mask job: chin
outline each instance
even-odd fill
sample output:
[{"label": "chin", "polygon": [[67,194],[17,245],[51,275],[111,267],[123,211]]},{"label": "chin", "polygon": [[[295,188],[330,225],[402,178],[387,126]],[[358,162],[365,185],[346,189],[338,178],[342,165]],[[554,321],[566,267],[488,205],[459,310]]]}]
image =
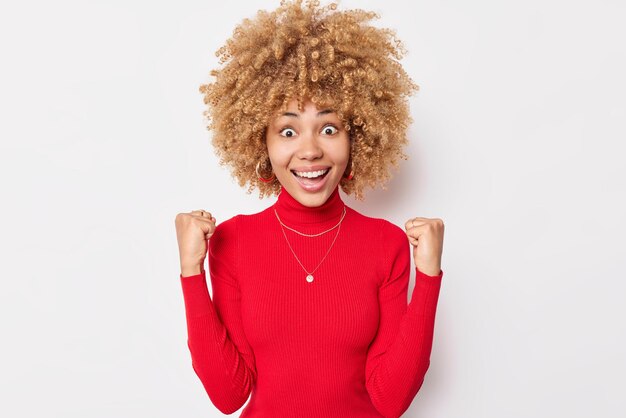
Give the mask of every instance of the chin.
[{"label": "chin", "polygon": [[325,191],[320,191],[312,195],[304,192],[300,192],[301,198],[297,199],[306,206],[313,207],[321,206],[325,202],[327,198],[330,194]]},{"label": "chin", "polygon": [[[282,187],[287,189],[290,195],[292,196],[301,203],[306,206],[313,207],[319,206],[325,203],[328,198],[332,193],[339,182],[340,179],[329,177],[326,179],[324,184],[318,191],[308,191],[303,188],[290,171],[289,174],[290,178],[288,183],[282,183]],[[289,184],[289,186],[285,188],[285,184]]]}]

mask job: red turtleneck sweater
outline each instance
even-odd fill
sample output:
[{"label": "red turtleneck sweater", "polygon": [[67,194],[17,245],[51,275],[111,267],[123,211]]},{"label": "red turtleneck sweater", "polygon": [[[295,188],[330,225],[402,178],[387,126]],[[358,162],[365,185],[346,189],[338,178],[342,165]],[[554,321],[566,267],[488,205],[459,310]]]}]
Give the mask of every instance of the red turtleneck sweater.
[{"label": "red turtleneck sweater", "polygon": [[[181,277],[192,366],[213,404],[224,414],[232,414],[250,400],[239,416],[243,418],[333,418],[398,417],[404,413],[421,387],[430,362],[436,310],[443,272],[431,277],[416,269],[416,282],[411,301],[407,304],[411,262],[411,246],[404,230],[384,219],[368,217],[344,205],[338,186],[327,201],[319,207],[305,207],[283,188],[275,204],[256,214],[235,216],[218,224],[208,243],[208,262],[212,292],[209,296],[205,271],[195,276]],[[333,227],[340,221],[344,206],[347,212],[339,227],[316,237],[303,236],[281,226],[278,216],[284,225],[306,234],[316,234]],[[306,280],[307,274],[300,263],[314,276],[312,283]]]}]

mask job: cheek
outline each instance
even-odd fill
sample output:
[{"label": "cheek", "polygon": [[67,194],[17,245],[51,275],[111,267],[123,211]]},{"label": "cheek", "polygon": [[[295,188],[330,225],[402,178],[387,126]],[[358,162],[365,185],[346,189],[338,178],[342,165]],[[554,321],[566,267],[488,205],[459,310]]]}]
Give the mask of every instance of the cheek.
[{"label": "cheek", "polygon": [[334,161],[338,164],[347,164],[350,158],[351,146],[350,142],[347,137],[344,142],[336,144],[337,146],[331,150],[333,157]]},{"label": "cheek", "polygon": [[268,149],[268,154],[272,163],[272,165],[276,167],[280,167],[288,165],[290,161],[291,155],[288,149],[278,147],[274,147],[270,146]]}]

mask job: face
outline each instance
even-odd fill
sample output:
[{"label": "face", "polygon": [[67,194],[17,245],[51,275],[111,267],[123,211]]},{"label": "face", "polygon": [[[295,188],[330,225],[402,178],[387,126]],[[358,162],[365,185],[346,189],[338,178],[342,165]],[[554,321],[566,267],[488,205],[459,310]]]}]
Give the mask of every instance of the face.
[{"label": "face", "polygon": [[[276,114],[267,128],[266,141],[270,161],[277,179],[289,194],[305,206],[311,207],[320,206],[326,201],[340,181],[348,165],[350,154],[350,141],[348,133],[344,128],[342,122],[332,110],[318,108],[310,101],[305,101],[303,111],[298,111],[296,98],[290,102],[286,113]],[[316,178],[303,178],[294,172],[311,177]]]}]

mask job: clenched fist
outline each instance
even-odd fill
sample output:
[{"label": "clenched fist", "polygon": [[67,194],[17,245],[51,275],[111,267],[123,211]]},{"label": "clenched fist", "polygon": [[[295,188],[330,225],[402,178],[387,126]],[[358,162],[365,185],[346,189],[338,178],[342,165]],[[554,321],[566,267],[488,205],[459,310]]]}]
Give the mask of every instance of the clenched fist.
[{"label": "clenched fist", "polygon": [[405,224],[406,233],[410,242],[413,247],[413,253],[414,261],[419,271],[428,275],[433,276],[438,275],[441,271],[441,262],[443,246],[444,232],[444,222],[439,218],[434,218],[416,217],[408,220]]},{"label": "clenched fist", "polygon": [[202,270],[207,251],[207,241],[214,233],[216,226],[215,224],[216,220],[210,213],[203,210],[196,210],[188,213],[181,213],[177,214],[175,221],[181,268],[181,273],[183,277],[199,274]]}]

